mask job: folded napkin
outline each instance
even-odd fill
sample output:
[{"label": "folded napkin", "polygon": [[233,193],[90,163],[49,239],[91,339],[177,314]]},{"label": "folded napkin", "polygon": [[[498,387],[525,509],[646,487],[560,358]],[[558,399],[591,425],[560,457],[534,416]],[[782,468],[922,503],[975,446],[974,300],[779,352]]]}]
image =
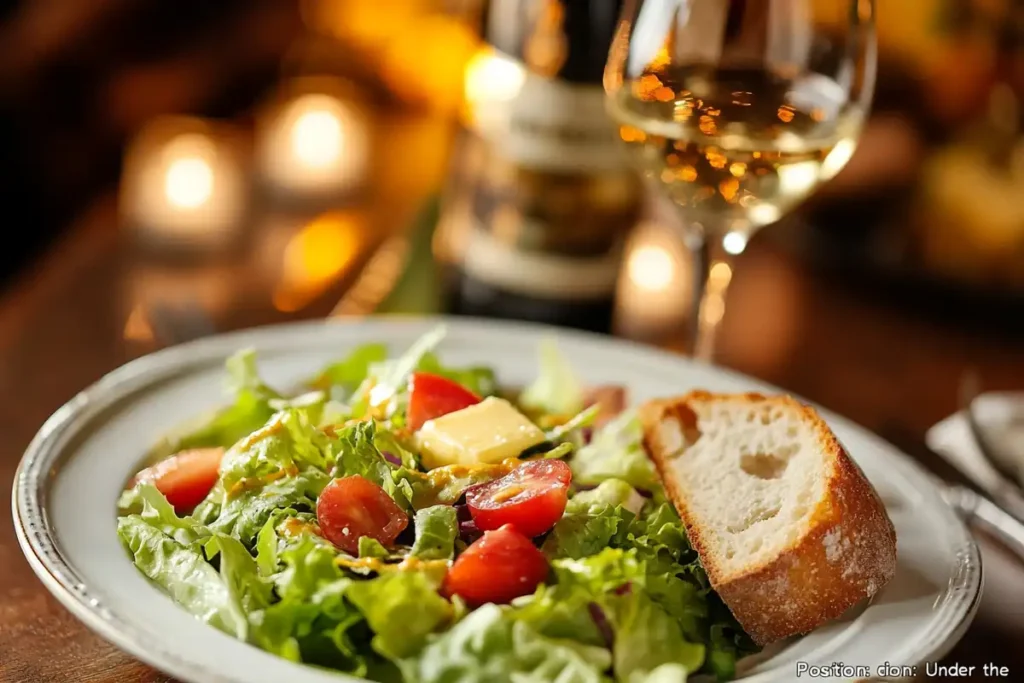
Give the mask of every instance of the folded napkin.
[{"label": "folded napkin", "polygon": [[[1016,473],[1014,484],[1024,487],[1024,392],[993,392],[978,396],[974,405],[978,421],[995,456],[1000,458],[1000,466],[1010,473]],[[997,482],[1002,476],[989,466],[971,434],[967,418],[961,411],[934,425],[926,434],[925,441],[929,448],[938,453],[977,484],[984,488]]]}]

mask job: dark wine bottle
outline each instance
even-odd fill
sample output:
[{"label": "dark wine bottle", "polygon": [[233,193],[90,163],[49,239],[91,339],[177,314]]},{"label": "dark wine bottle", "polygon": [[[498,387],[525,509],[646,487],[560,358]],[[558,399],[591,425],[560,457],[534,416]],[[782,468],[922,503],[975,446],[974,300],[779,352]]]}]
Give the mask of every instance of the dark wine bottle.
[{"label": "dark wine bottle", "polygon": [[610,330],[625,238],[640,213],[641,186],[618,143],[615,126],[606,114],[601,78],[622,0],[491,0],[483,17],[487,44],[468,66],[466,75],[467,125],[458,144],[443,204],[438,236],[439,257],[451,264],[446,290],[449,310],[457,314],[536,321],[605,332]]}]

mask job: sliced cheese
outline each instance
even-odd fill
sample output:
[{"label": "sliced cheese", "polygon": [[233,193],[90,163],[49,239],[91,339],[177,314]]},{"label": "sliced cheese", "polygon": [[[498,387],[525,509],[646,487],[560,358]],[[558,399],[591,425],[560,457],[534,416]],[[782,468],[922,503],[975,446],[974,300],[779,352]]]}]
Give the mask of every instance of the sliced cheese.
[{"label": "sliced cheese", "polygon": [[517,457],[526,449],[541,443],[546,439],[543,432],[506,400],[494,397],[489,397],[479,403],[426,422],[417,433],[417,444],[420,449],[423,465],[428,469],[449,465],[466,465],[498,463],[505,459]]}]

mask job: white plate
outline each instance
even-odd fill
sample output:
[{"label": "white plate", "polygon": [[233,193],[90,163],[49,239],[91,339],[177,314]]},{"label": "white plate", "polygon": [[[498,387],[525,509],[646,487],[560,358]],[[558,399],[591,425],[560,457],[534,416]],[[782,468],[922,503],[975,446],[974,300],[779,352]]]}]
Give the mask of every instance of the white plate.
[{"label": "white plate", "polygon": [[[380,319],[347,324],[311,323],[248,331],[210,338],[141,358],[114,372],[74,398],[49,419],[29,447],[16,476],[13,505],[18,536],[28,560],[50,591],[86,625],[114,644],[171,675],[187,681],[237,683],[335,683],[352,678],[298,665],[251,647],[197,621],[144,579],[128,559],[115,533],[115,500],[148,446],[174,426],[224,402],[222,362],[237,349],[250,346],[258,349],[261,372],[271,384],[289,386],[356,344],[379,340],[400,352],[438,320]],[[838,662],[875,668],[884,663],[915,665],[944,656],[967,628],[977,608],[983,578],[978,550],[965,526],[943,500],[923,470],[888,444],[843,418],[824,412],[825,417],[884,498],[898,535],[898,571],[893,581],[867,606],[790,644],[754,665],[743,680],[760,683],[796,681],[797,661],[822,666]],[[702,387],[718,391],[780,391],[748,378],[634,344],[537,326],[449,319],[449,334],[440,349],[442,357],[461,363],[486,363],[495,367],[504,383],[525,383],[536,374],[538,341],[546,335],[557,334],[561,348],[587,382],[626,384],[634,402]],[[814,680],[849,680],[860,676],[841,674]]]}]

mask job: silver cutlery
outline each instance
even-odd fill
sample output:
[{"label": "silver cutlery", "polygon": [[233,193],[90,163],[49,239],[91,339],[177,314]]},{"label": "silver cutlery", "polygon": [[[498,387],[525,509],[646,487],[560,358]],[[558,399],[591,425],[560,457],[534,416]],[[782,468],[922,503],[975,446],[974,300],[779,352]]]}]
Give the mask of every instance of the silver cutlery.
[{"label": "silver cutlery", "polygon": [[1024,561],[1024,523],[1014,517],[994,503],[967,487],[947,484],[937,479],[936,483],[944,500],[959,513],[966,522],[973,523],[997,539]]},{"label": "silver cutlery", "polygon": [[1005,459],[999,457],[978,418],[975,407],[975,401],[980,392],[978,377],[972,372],[967,372],[963,377],[960,388],[960,405],[972,439],[977,447],[980,457],[971,457],[971,467],[969,471],[957,465],[959,469],[1000,506],[1019,521],[1024,522],[1024,494],[1019,486],[1009,478],[1004,465]]}]

